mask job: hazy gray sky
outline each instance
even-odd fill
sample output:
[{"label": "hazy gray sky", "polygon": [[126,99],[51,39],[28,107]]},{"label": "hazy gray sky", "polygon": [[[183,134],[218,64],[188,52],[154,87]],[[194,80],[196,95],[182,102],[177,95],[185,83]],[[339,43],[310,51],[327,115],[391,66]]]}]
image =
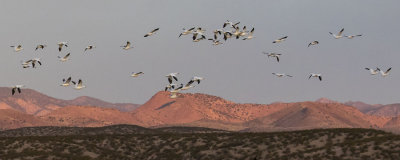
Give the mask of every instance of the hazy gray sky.
[{"label": "hazy gray sky", "polygon": [[[179,78],[182,83],[186,83],[193,76],[201,76],[206,79],[199,85],[187,92],[216,95],[239,103],[270,103],[276,101],[283,101],[287,102],[313,100],[322,97],[327,97],[338,101],[359,100],[371,103],[391,103],[400,102],[399,85],[400,74],[399,15],[400,0],[379,1],[375,0],[330,0],[326,1],[314,0],[257,0],[251,1],[229,0],[210,0],[194,1],[182,0],[110,1],[106,0],[76,1],[42,0],[35,1],[25,0],[0,0],[0,47],[1,55],[0,62],[1,86],[11,86],[17,84],[25,84],[30,88],[56,98],[69,99],[85,95],[113,102],[121,102],[144,103],[168,83],[165,75],[172,72],[180,72]],[[248,41],[230,39],[222,45],[214,46],[208,41],[193,43],[190,36],[177,38],[183,28],[202,27],[207,30],[206,34],[210,35],[212,30],[221,28],[225,20],[240,21],[240,26],[255,27],[255,38]],[[82,78],[87,88],[78,91],[71,88],[60,87],[61,79],[69,76],[75,79]],[[41,58],[43,65],[35,69],[22,69],[20,61],[35,57]],[[327,33],[336,32],[345,27],[344,34],[364,34],[361,38],[336,40]],[[384,78],[379,75],[371,76],[365,67],[386,69],[392,67],[391,75]],[[263,55],[262,51],[283,53],[280,63]],[[322,73],[323,81],[308,80],[308,76],[311,72]],[[70,46],[60,53],[56,50],[59,41],[68,41]],[[71,60],[64,63],[58,61],[57,56],[62,56],[71,51]],[[290,73],[294,78],[276,78],[271,72]],[[120,48],[127,40],[132,41],[135,48],[127,51]],[[160,31],[153,36],[144,39],[144,34],[160,26]],[[273,40],[286,35],[290,37],[285,42],[272,45]],[[8,46],[22,44],[24,50],[16,53]],[[136,78],[130,77],[130,72],[145,71],[143,76]],[[49,46],[42,51],[34,51],[36,45],[44,43]],[[84,54],[84,48],[91,44],[98,48]],[[317,39],[321,44],[307,48],[308,43]]]}]

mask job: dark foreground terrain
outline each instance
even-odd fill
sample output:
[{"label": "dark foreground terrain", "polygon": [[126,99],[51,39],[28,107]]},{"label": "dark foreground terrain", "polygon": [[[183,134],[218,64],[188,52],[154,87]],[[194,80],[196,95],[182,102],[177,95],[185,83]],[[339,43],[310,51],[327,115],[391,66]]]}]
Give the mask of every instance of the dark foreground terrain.
[{"label": "dark foreground terrain", "polygon": [[150,129],[127,125],[112,126],[97,128],[38,127],[32,128],[24,128],[0,132],[0,159],[118,159],[169,159],[239,159],[336,159],[400,159],[400,136],[385,132],[369,129],[321,129],[301,131],[266,133],[236,133],[203,128],[177,127]]}]

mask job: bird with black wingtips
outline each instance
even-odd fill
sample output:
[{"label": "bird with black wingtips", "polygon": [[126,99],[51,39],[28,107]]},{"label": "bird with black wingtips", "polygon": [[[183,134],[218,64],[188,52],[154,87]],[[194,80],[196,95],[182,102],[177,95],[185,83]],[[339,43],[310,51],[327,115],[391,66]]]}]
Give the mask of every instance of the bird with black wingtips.
[{"label": "bird with black wingtips", "polygon": [[137,77],[143,74],[145,73],[143,72],[135,72],[137,73],[133,72],[132,71],[131,77]]},{"label": "bird with black wingtips", "polygon": [[205,40],[207,38],[203,35],[201,35],[201,37],[193,40],[193,42],[200,42],[201,40]]},{"label": "bird with black wingtips", "polygon": [[36,46],[35,51],[39,49],[45,49],[43,48],[47,47],[47,45],[41,44],[40,44]]},{"label": "bird with black wingtips", "polygon": [[249,40],[254,38],[253,34],[254,32],[254,26],[251,31],[249,33],[247,37],[243,38],[243,40]]},{"label": "bird with black wingtips", "polygon": [[157,29],[154,29],[150,32],[144,35],[144,37],[147,37],[152,35],[158,31],[159,29],[160,28],[155,28]]},{"label": "bird with black wingtips", "polygon": [[201,81],[205,79],[203,77],[193,76],[195,77],[191,77],[193,78],[187,83],[192,84],[193,82],[197,82],[197,84],[200,84],[200,80]]},{"label": "bird with black wingtips", "polygon": [[225,22],[224,21],[223,28],[224,28],[229,25],[231,28],[236,28],[237,25],[241,23],[239,22],[238,22],[234,24],[232,24],[234,23],[228,20]]},{"label": "bird with black wingtips", "polygon": [[[198,27],[196,31],[192,32],[193,36],[192,37],[193,41],[195,41],[197,42],[201,40],[206,39],[204,35],[205,30],[204,30],[200,27]],[[198,35],[199,36],[200,34],[201,38],[197,38]],[[198,41],[195,40],[197,39]]]},{"label": "bird with black wingtips", "polygon": [[285,36],[283,37],[275,40],[271,43],[279,43],[285,41],[288,37],[289,36]]},{"label": "bird with black wingtips", "polygon": [[225,31],[224,34],[224,38],[222,38],[226,41],[229,37],[230,38],[234,35],[229,31]]},{"label": "bird with black wingtips", "polygon": [[24,69],[25,68],[29,68],[30,67],[29,63],[30,65],[30,60],[26,61],[21,61],[21,63]]},{"label": "bird with black wingtips", "polygon": [[16,92],[17,90],[19,94],[20,92],[21,94],[21,88],[25,86],[23,85],[16,85],[12,87],[12,94],[13,96]]},{"label": "bird with black wingtips", "polygon": [[187,35],[192,33],[195,28],[194,26],[193,28],[187,29],[183,28],[183,32],[181,33],[180,33],[179,37],[181,37],[183,35]]},{"label": "bird with black wingtips", "polygon": [[79,79],[77,84],[75,81],[70,81],[75,85],[74,89],[79,90],[84,88],[87,87],[83,85],[83,81],[80,79]]},{"label": "bird with black wingtips", "polygon": [[271,57],[275,57],[278,63],[280,60],[280,58],[279,57],[283,54],[278,53],[276,53],[270,52],[272,53],[263,52],[263,54],[265,54],[269,57],[267,58]]},{"label": "bird with black wingtips", "polygon": [[319,41],[314,41],[310,43],[309,42],[308,47],[310,47],[311,45],[315,45],[319,44]]},{"label": "bird with black wingtips", "polygon": [[17,45],[19,46],[9,46],[15,49],[14,50],[15,52],[19,52],[19,51],[23,50],[22,45]]},{"label": "bird with black wingtips", "polygon": [[385,77],[389,75],[389,70],[390,72],[392,68],[390,68],[385,71],[381,70],[382,69],[377,68],[380,72],[383,77]]},{"label": "bird with black wingtips", "polygon": [[68,78],[66,79],[68,80],[62,79],[63,82],[60,86],[66,87],[71,85],[70,84],[72,79],[72,77],[70,77]]},{"label": "bird with black wingtips", "polygon": [[35,64],[36,62],[40,65],[42,65],[40,58],[33,58],[32,61],[32,67],[35,68]]},{"label": "bird with black wingtips", "polygon": [[68,47],[68,42],[59,42],[58,45],[59,46],[58,49],[60,53],[61,51],[63,47],[63,46]]},{"label": "bird with black wingtips", "polygon": [[124,46],[119,46],[121,47],[125,50],[128,50],[134,47],[131,47],[131,42],[129,41],[128,40]]},{"label": "bird with black wingtips", "polygon": [[371,75],[377,75],[375,74],[379,73],[380,69],[378,68],[374,69],[370,68],[366,68],[364,69],[369,70]]},{"label": "bird with black wingtips", "polygon": [[90,50],[96,48],[95,46],[91,45],[90,45],[86,47],[84,51],[87,52],[85,51]]},{"label": "bird with black wingtips", "polygon": [[70,53],[67,54],[63,57],[58,56],[58,57],[61,62],[65,62],[69,59]]},{"label": "bird with black wingtips", "polygon": [[240,31],[239,35],[235,38],[238,39],[239,37],[243,37],[244,36],[248,33],[247,28],[245,25],[242,30],[243,31]]},{"label": "bird with black wingtips", "polygon": [[317,78],[321,81],[322,81],[322,77],[321,74],[319,74],[311,73],[309,77],[309,79],[312,77],[316,77]]},{"label": "bird with black wingtips", "polygon": [[165,76],[167,77],[170,84],[172,83],[172,82],[174,78],[177,82],[178,81],[177,76],[179,73],[178,72],[174,73],[171,73]]},{"label": "bird with black wingtips", "polygon": [[332,33],[333,32],[329,32],[329,34],[330,34],[336,39],[338,39],[343,37],[342,34],[344,30],[344,28],[342,28],[337,35]]}]

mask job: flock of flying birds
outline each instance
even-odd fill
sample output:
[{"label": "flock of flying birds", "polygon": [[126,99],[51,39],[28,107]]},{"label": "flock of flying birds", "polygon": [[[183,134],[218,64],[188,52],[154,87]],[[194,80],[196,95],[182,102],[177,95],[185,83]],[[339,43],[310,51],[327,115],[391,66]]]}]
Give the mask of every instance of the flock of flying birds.
[{"label": "flock of flying birds", "polygon": [[[236,39],[249,40],[254,39],[254,26],[249,32],[246,26],[239,27],[240,22],[234,23],[228,20],[222,24],[222,28],[214,30],[212,38],[207,39],[212,41],[212,45],[218,45],[222,44],[222,39],[225,41],[232,38]],[[195,76],[184,85],[183,83],[177,84],[172,82],[178,82],[178,77],[179,73],[171,73],[165,76],[169,83],[166,85],[164,90],[171,92],[170,98],[176,98],[179,92],[195,87],[196,83],[199,84],[204,79],[203,77]],[[201,27],[193,27],[189,29],[182,28],[183,30],[178,37],[188,35],[192,35],[192,42],[199,42],[203,40],[207,40],[204,29]],[[71,76],[66,79],[62,79],[62,84],[59,86],[67,87],[73,84],[75,89],[79,90],[85,88],[81,79],[78,79],[78,82],[73,81]],[[36,68],[37,64],[42,65],[40,58],[35,58],[24,61],[21,62],[23,68]],[[343,35],[344,27],[336,34],[329,32],[335,39],[345,38],[351,39],[362,36],[361,34],[357,35]],[[390,68],[385,71],[378,68],[375,69],[369,68],[364,69],[369,70],[371,75],[375,75],[379,73],[384,77],[389,75]],[[282,54],[278,53],[273,53],[261,52],[269,57],[276,58],[278,63]],[[21,93],[21,89],[25,85],[16,85],[12,87],[12,94],[13,96],[16,92]],[[71,53],[67,53],[65,56],[57,56],[61,62],[65,62],[69,60]],[[122,46],[122,49],[127,50],[132,49],[133,45],[129,40]],[[64,47],[68,47],[68,42],[58,42],[58,51],[61,52]],[[311,73],[308,78],[317,78],[322,81],[322,73]],[[153,35],[161,28],[156,28],[144,35],[145,38]],[[275,40],[271,43],[280,43],[286,40],[289,36],[285,36]],[[271,73],[278,77],[293,77],[292,75],[281,73]],[[144,74],[144,72],[132,72],[131,77],[138,77]],[[16,52],[23,50],[22,45],[15,46],[11,46],[14,50]],[[42,44],[38,44],[35,50],[44,49],[48,45]],[[308,47],[318,45],[320,41],[313,41],[308,44]],[[93,45],[89,45],[84,50],[84,52],[97,48]]]}]

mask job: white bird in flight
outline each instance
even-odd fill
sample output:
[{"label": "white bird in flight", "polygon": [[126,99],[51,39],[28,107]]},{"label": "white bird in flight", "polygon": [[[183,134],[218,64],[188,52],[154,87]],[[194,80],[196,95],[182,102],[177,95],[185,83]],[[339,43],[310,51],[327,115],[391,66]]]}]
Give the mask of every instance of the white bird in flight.
[{"label": "white bird in flight", "polygon": [[380,69],[379,68],[375,69],[370,68],[366,68],[364,69],[369,70],[371,75],[375,75],[379,73]]},{"label": "white bird in flight", "polygon": [[344,30],[344,28],[342,28],[337,35],[332,33],[333,32],[329,32],[329,34],[330,34],[336,39],[338,39],[343,37],[342,34]]},{"label": "white bird in flight", "polygon": [[284,41],[288,38],[288,36],[284,36],[286,37],[283,37],[273,41],[272,43],[278,43]]},{"label": "white bird in flight", "polygon": [[76,86],[73,88],[79,90],[84,88],[87,86],[84,86],[82,81],[80,78],[78,81],[78,83],[77,83],[74,81],[71,82]]},{"label": "white bird in flight", "polygon": [[179,73],[178,72],[176,73],[171,73],[165,76],[167,77],[170,84],[172,83],[172,82],[174,78],[177,82],[178,81],[177,76]]},{"label": "white bird in flight", "polygon": [[59,48],[58,49],[60,53],[61,51],[63,46],[68,47],[68,42],[59,42],[58,44]]},{"label": "white bird in flight", "polygon": [[150,32],[144,35],[144,37],[147,37],[152,35],[159,30],[159,28],[155,28],[157,29],[154,29]]},{"label": "white bird in flight", "polygon": [[285,76],[290,77],[294,77],[292,76],[287,74],[281,73],[271,73],[274,75],[278,77],[283,77]]},{"label": "white bird in flight", "polygon": [[63,79],[63,83],[60,85],[66,87],[70,85],[72,79],[70,76],[67,80]]},{"label": "white bird in flight", "polygon": [[127,41],[126,44],[126,45],[120,47],[123,47],[124,50],[127,50],[133,48],[132,46],[131,48],[131,42]]},{"label": "white bird in flight", "polygon": [[193,82],[197,82],[197,84],[200,84],[200,80],[201,81],[205,79],[202,77],[194,76],[189,82],[191,85]]},{"label": "white bird in flight", "polygon": [[70,53],[67,54],[63,57],[58,56],[58,57],[61,62],[65,62],[69,59]]},{"label": "white bird in flight", "polygon": [[90,45],[86,47],[84,51],[90,50],[96,48],[95,46],[91,45]]},{"label": "white bird in flight", "polygon": [[194,26],[193,28],[187,29],[183,28],[183,32],[181,33],[180,33],[179,37],[181,37],[183,35],[187,35],[192,33],[195,28]]},{"label": "white bird in flight", "polygon": [[21,88],[25,86],[23,85],[16,85],[12,87],[12,94],[13,96],[16,92],[17,90],[19,94],[20,92],[21,94]]},{"label": "white bird in flight", "polygon": [[144,72],[140,72],[134,73],[136,72],[132,72],[131,77],[137,77],[143,74],[144,74]]},{"label": "white bird in flight", "polygon": [[228,19],[227,22],[224,22],[223,27],[224,28],[228,25],[232,28],[236,28],[237,25],[241,23],[239,22],[238,22],[234,24],[232,23],[234,22],[230,22]]},{"label": "white bird in flight", "polygon": [[383,77],[385,77],[389,75],[389,72],[392,68],[387,69],[385,72],[378,68],[377,68],[380,72]]},{"label": "white bird in flight", "polygon": [[319,44],[319,41],[314,41],[310,43],[309,43],[308,47],[312,46],[310,45],[315,45]]},{"label": "white bird in flight", "polygon": [[253,34],[254,32],[254,28],[252,28],[252,29],[248,35],[248,36],[243,39],[244,40],[249,40],[254,38]]},{"label": "white bird in flight", "polygon": [[15,49],[14,50],[15,52],[19,52],[19,51],[23,50],[22,46],[20,45],[16,46],[9,46]]},{"label": "white bird in flight", "polygon": [[265,54],[269,57],[267,58],[272,57],[276,57],[278,63],[280,61],[279,57],[283,54],[274,53],[270,53],[264,52],[262,53]]},{"label": "white bird in flight", "polygon": [[43,48],[47,47],[47,45],[40,44],[39,46],[38,44],[35,50],[35,51],[39,49],[45,49]]},{"label": "white bird in flight", "polygon": [[321,81],[322,81],[322,77],[321,74],[319,74],[311,73],[309,77],[309,79],[312,77],[316,77],[317,78]]}]

